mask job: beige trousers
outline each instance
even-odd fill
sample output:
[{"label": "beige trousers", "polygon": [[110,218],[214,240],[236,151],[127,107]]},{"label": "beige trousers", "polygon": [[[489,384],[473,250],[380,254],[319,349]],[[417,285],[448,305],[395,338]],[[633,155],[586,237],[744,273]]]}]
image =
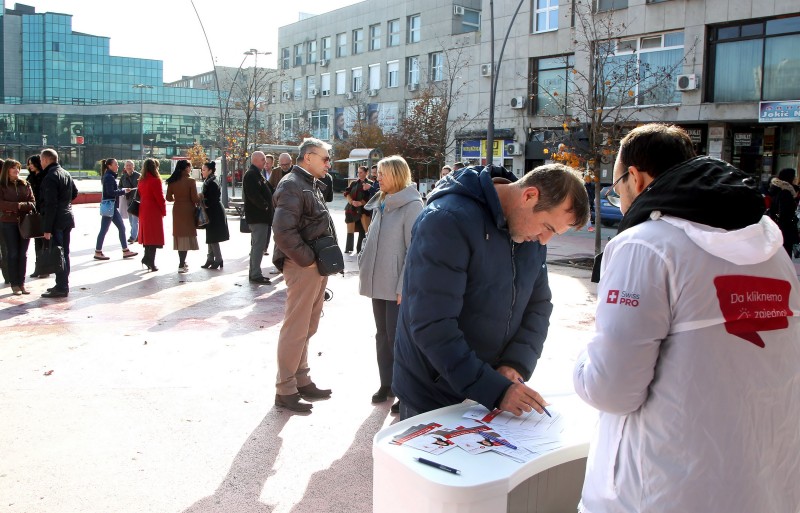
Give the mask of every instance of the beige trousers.
[{"label": "beige trousers", "polygon": [[316,264],[305,267],[301,267],[291,260],[286,258],[282,273],[287,286],[287,295],[284,320],[279,337],[277,349],[277,364],[278,370],[276,382],[277,395],[290,395],[298,392],[297,387],[310,384],[308,360],[308,349],[309,339],[316,333],[322,309],[327,278],[319,275]]}]

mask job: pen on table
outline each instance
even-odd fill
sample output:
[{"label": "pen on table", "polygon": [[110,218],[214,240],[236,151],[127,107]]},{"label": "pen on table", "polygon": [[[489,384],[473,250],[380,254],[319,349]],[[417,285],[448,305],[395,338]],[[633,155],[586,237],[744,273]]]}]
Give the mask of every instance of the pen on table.
[{"label": "pen on table", "polygon": [[460,475],[461,471],[451,467],[446,466],[442,464],[429,460],[422,458],[413,458],[420,463],[439,469],[453,474]]},{"label": "pen on table", "polygon": [[[544,412],[547,416],[552,418],[552,416],[545,406],[538,401],[534,398],[533,400],[542,408]],[[518,378],[518,380],[521,384],[525,385],[525,382],[521,379],[523,378]]]},{"label": "pen on table", "polygon": [[515,450],[519,448],[516,446],[505,440],[498,438],[487,433],[480,432],[479,434],[486,439],[492,442],[496,442]]}]

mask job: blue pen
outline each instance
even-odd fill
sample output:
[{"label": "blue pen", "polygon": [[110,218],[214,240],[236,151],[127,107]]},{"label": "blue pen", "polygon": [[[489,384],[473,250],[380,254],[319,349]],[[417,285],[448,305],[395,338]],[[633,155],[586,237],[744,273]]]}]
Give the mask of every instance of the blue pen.
[{"label": "blue pen", "polygon": [[[547,416],[552,418],[552,416],[546,408],[545,406],[540,403],[534,398],[533,400],[542,408],[544,412]],[[525,385],[525,382],[521,379],[523,378],[518,378],[518,380],[521,384]]]},{"label": "blue pen", "polygon": [[484,432],[480,432],[479,434],[486,439],[492,442],[499,443],[512,449],[516,450],[518,448],[506,440],[500,439]]}]

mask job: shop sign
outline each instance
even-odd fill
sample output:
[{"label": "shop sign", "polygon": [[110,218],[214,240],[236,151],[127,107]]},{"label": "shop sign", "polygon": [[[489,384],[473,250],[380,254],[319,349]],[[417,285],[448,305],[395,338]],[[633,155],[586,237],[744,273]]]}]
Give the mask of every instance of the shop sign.
[{"label": "shop sign", "polygon": [[800,122],[800,99],[793,101],[763,101],[759,103],[759,123],[765,123],[788,122]]},{"label": "shop sign", "polygon": [[752,137],[752,133],[734,133],[734,147],[742,147],[751,146]]},{"label": "shop sign", "polygon": [[477,159],[481,158],[481,140],[464,140],[462,143],[462,150],[461,155],[463,159]]},{"label": "shop sign", "polygon": [[692,142],[698,144],[702,142],[702,130],[698,128],[690,128],[685,130],[688,134]]}]

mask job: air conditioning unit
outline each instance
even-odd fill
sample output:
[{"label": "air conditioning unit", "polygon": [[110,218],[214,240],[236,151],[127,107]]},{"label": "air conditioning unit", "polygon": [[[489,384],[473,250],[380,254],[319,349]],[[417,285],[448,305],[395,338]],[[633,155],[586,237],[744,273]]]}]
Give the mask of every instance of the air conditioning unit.
[{"label": "air conditioning unit", "polygon": [[518,156],[523,154],[523,145],[519,143],[512,143],[505,145],[505,151],[506,155]]},{"label": "air conditioning unit", "polygon": [[419,84],[413,83],[412,84],[408,84],[407,89],[409,92],[413,92],[418,90],[419,86]]},{"label": "air conditioning unit", "polygon": [[309,90],[309,94],[312,96],[316,96],[318,95],[318,91],[316,88],[312,88]]},{"label": "air conditioning unit", "polygon": [[510,107],[513,109],[523,109],[525,106],[525,97],[523,96],[516,96],[518,97],[513,97],[510,102]]},{"label": "air conditioning unit", "polygon": [[273,94],[269,99],[269,103],[271,104],[275,104],[276,102],[276,98]]},{"label": "air conditioning unit", "polygon": [[453,8],[453,14],[457,16],[463,16],[465,13],[464,7],[459,5],[454,5]]},{"label": "air conditioning unit", "polygon": [[291,94],[287,91],[285,92],[283,92],[282,95],[283,100],[288,100],[291,98]]},{"label": "air conditioning unit", "polygon": [[367,94],[371,97],[377,96],[378,92],[378,89],[369,89]]},{"label": "air conditioning unit", "polygon": [[321,96],[326,97],[330,96],[330,90],[324,90],[321,92]]},{"label": "air conditioning unit", "polygon": [[327,67],[328,65],[328,60],[324,59],[321,59],[319,62],[319,66],[322,67]]},{"label": "air conditioning unit", "polygon": [[482,64],[480,68],[481,76],[486,77],[490,77],[492,74],[492,65],[490,64]]},{"label": "air conditioning unit", "polygon": [[354,99],[354,94],[351,92],[347,92],[346,95],[345,94],[347,100],[351,100]]},{"label": "air conditioning unit", "polygon": [[679,91],[689,91],[697,89],[699,85],[699,81],[696,74],[687,74],[683,75],[678,75],[676,79],[676,89]]}]

